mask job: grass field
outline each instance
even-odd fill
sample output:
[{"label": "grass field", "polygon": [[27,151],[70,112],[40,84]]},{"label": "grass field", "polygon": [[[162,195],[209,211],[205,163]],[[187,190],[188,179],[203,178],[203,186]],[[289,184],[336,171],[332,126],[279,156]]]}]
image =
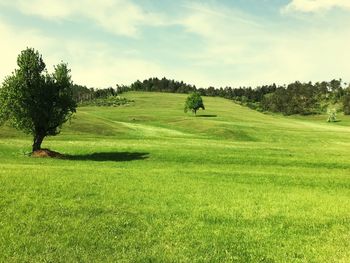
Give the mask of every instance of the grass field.
[{"label": "grass field", "polygon": [[82,107],[70,124],[65,126],[61,135],[47,139],[43,146],[70,156],[66,160],[30,158],[24,154],[30,151],[31,138],[6,127],[0,128],[0,262],[241,262],[350,262],[350,117],[340,116],[341,123],[326,123],[327,116],[301,117],[286,117],[259,113],[220,98],[204,98],[206,109],[196,117],[182,113],[186,95],[132,92],[123,95],[136,102],[132,105],[113,108]]}]

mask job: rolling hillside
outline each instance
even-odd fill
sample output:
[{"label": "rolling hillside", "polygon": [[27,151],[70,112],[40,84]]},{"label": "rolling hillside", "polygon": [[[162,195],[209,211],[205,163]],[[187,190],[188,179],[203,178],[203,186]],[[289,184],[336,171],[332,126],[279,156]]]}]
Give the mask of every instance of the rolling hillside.
[{"label": "rolling hillside", "polygon": [[70,124],[66,124],[61,135],[44,140],[43,146],[68,155],[67,159],[35,159],[24,155],[30,151],[31,138],[7,127],[0,128],[0,262],[67,262],[71,261],[174,262],[222,262],[226,261],[249,262],[350,262],[350,117],[340,116],[341,122],[326,123],[326,116],[290,117],[260,113],[221,98],[203,97],[207,110],[199,112],[197,117],[182,112],[186,95],[179,94],[130,92],[122,95],[136,102],[128,106],[114,107],[81,107]]}]

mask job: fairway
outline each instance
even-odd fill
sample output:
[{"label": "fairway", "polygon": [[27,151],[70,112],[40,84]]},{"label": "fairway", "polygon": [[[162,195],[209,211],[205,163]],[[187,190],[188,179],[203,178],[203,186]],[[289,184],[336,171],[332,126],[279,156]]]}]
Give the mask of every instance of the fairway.
[{"label": "fairway", "polygon": [[0,262],[301,262],[350,262],[350,116],[339,116],[340,122],[326,123],[327,116],[290,117],[260,113],[222,98],[203,97],[206,110],[197,112],[197,117],[183,112],[186,95],[162,93],[129,92],[122,95],[135,102],[119,107],[79,107],[73,120],[64,126],[61,135],[45,139],[43,146],[67,155],[66,159],[31,158],[25,154],[31,151],[32,138],[8,127],[0,127]]}]

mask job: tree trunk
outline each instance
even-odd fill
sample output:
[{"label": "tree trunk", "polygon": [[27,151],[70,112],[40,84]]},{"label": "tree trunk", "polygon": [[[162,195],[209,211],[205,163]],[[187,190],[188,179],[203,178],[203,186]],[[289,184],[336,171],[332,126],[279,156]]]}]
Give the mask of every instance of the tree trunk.
[{"label": "tree trunk", "polygon": [[35,135],[34,138],[32,149],[33,153],[34,152],[41,149],[41,145],[45,136],[41,135]]}]

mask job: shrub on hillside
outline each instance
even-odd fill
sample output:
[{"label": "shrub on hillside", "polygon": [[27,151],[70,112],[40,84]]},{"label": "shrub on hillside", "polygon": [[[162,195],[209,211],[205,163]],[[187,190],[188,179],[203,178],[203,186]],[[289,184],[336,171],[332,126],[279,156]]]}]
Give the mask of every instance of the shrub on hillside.
[{"label": "shrub on hillside", "polygon": [[133,100],[129,100],[125,98],[118,96],[109,96],[111,97],[95,99],[89,101],[85,101],[79,104],[79,106],[89,106],[108,107],[116,107],[124,105],[128,105],[133,102],[135,102]]}]

